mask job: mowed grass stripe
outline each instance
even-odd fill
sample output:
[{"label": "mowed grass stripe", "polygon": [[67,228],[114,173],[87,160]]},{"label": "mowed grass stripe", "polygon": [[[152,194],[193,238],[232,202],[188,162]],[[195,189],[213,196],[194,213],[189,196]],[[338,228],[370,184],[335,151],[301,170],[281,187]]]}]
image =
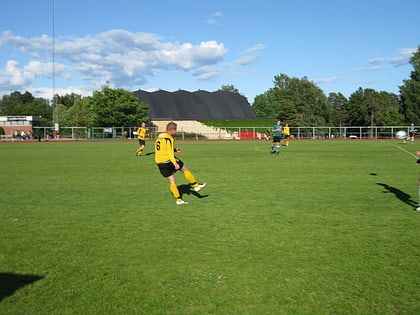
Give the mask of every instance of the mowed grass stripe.
[{"label": "mowed grass stripe", "polygon": [[[182,174],[175,175],[189,205],[176,206],[165,179],[161,177],[154,163],[153,144],[148,142],[143,157],[134,157],[136,142],[54,143],[13,143],[0,145],[1,196],[0,225],[0,273],[41,275],[41,280],[20,288],[0,301],[0,314],[106,314],[312,314],[316,313],[411,314],[419,312],[418,291],[419,219],[411,204],[416,203],[419,168],[410,156],[398,149],[395,141],[294,141],[277,156],[269,154],[270,143],[264,141],[210,142],[178,142],[184,151],[179,157],[185,161],[199,181],[206,181],[209,185],[198,195],[188,192]],[[414,152],[417,146],[403,147]]]}]

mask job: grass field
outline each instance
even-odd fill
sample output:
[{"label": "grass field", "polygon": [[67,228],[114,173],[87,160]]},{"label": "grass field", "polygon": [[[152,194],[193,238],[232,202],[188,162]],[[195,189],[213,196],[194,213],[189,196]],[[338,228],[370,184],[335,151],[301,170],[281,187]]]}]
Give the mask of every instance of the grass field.
[{"label": "grass field", "polygon": [[166,179],[162,178],[154,163],[153,144],[148,141],[144,157],[134,157],[137,142],[2,143],[0,150],[0,314],[420,314],[420,214],[412,210],[419,199],[417,182],[420,171],[412,152],[420,149],[420,143],[404,145],[397,141],[294,141],[277,156],[269,155],[270,143],[261,141],[215,142],[177,142],[184,151],[180,156],[200,181],[206,181],[208,186],[198,194],[190,192],[181,173],[176,176],[188,205],[177,206],[169,191]]}]

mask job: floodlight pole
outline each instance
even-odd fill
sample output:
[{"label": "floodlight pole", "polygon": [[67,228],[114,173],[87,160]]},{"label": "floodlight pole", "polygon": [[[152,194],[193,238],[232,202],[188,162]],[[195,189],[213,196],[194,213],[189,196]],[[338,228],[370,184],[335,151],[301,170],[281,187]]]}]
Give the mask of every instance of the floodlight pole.
[{"label": "floodlight pole", "polygon": [[53,114],[54,130],[58,131],[59,127],[58,116],[58,112],[56,94],[56,88],[55,67],[55,0],[52,0],[52,52],[52,74],[53,94],[53,100],[54,110]]}]

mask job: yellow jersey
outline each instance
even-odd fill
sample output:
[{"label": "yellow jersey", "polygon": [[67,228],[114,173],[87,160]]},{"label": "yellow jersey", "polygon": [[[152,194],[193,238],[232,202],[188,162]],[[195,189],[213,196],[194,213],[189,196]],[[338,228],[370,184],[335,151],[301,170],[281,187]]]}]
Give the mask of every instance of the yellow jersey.
[{"label": "yellow jersey", "polygon": [[289,126],[285,126],[284,125],[283,130],[284,135],[290,135],[290,130]]},{"label": "yellow jersey", "polygon": [[147,132],[147,128],[145,128],[139,127],[137,130],[137,138],[141,140],[145,140],[145,139]]},{"label": "yellow jersey", "polygon": [[174,154],[175,150],[174,143],[174,138],[166,132],[159,134],[155,143],[155,162],[158,163],[165,163],[169,162],[176,163],[176,159]]}]

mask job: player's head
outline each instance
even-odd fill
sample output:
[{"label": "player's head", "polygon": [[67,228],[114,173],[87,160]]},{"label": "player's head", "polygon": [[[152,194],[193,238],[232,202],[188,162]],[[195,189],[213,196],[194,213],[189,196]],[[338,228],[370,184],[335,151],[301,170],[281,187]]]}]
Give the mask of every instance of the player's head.
[{"label": "player's head", "polygon": [[281,120],[279,119],[277,119],[277,125],[280,125],[281,124]]},{"label": "player's head", "polygon": [[141,128],[142,126],[143,128],[146,126],[145,122],[142,122],[141,124]]},{"label": "player's head", "polygon": [[177,131],[177,124],[174,122],[169,122],[167,125],[166,129],[167,133],[172,134],[170,135],[174,135]]}]

